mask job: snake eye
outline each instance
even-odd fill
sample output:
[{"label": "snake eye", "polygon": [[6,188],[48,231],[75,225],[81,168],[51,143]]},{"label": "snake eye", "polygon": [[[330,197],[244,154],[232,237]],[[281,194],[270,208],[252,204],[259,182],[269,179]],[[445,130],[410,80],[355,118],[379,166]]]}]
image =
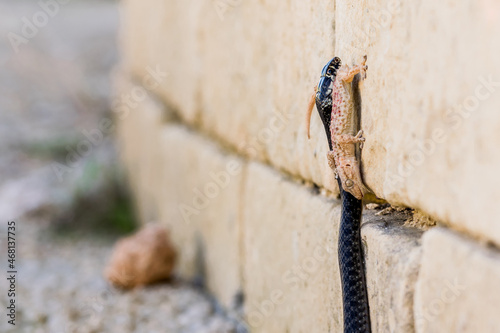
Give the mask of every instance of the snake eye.
[{"label": "snake eye", "polygon": [[337,67],[336,69],[335,65],[331,66],[327,69],[329,70],[327,71],[329,76],[331,77],[336,76],[337,72]]},{"label": "snake eye", "polygon": [[347,188],[351,188],[354,184],[354,183],[351,179],[347,179],[345,182],[345,184]]}]

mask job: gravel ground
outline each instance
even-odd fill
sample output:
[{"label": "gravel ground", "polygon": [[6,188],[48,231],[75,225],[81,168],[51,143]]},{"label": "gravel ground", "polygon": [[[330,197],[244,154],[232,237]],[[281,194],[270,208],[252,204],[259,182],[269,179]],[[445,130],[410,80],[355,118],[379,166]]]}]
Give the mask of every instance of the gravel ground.
[{"label": "gravel ground", "polygon": [[[0,332],[43,332],[52,333],[91,332],[159,332],[237,332],[237,323],[227,318],[201,290],[181,281],[175,281],[125,292],[114,288],[107,284],[102,277],[102,271],[111,249],[109,239],[90,235],[74,237],[54,234],[49,225],[35,220],[17,221],[17,290],[16,301],[17,309],[16,328],[10,327],[4,318],[0,324]],[[2,279],[0,285],[3,294],[9,288],[6,279]],[[6,299],[2,297],[1,308],[6,309]],[[5,239],[3,236],[0,247],[6,249]]]},{"label": "gravel ground", "polygon": [[[102,271],[119,232],[128,231],[129,204],[123,196],[124,189],[122,173],[117,165],[118,155],[112,136],[106,137],[96,145],[61,177],[54,171],[55,162],[64,165],[69,152],[85,139],[82,131],[94,129],[100,120],[110,116],[111,92],[110,73],[119,60],[115,43],[119,23],[117,3],[110,1],[72,1],[60,7],[35,34],[20,45],[17,53],[11,45],[12,33],[22,36],[24,17],[30,21],[43,10],[37,1],[22,1],[0,0],[0,134],[0,248],[3,252],[0,257],[0,268],[7,276],[7,221],[16,221],[16,327],[7,324],[8,288],[7,278],[0,279],[0,332],[48,332],[52,333],[95,332],[245,332],[243,327],[223,313],[203,291],[185,282],[175,281],[126,292],[111,288],[102,277]],[[112,219],[114,226],[106,226]]]}]

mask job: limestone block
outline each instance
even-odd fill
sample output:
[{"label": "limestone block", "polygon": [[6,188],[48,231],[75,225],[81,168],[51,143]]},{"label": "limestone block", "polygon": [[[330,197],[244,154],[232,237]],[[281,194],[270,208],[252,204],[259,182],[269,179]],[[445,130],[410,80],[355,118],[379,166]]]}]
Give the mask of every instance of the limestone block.
[{"label": "limestone block", "polygon": [[[500,227],[496,222],[495,204],[500,201],[498,169],[500,165],[496,144],[500,139],[500,92],[500,63],[495,59],[499,53],[500,8],[490,0],[472,2],[379,0],[335,1],[326,0],[275,2],[214,1],[210,2],[150,0],[143,2],[129,0],[125,3],[124,66],[140,81],[151,65],[170,73],[158,92],[165,103],[173,106],[183,122],[242,154],[284,172],[334,190],[334,180],[325,158],[327,147],[319,116],[313,115],[311,141],[306,141],[303,116],[307,101],[324,63],[335,54],[351,66],[363,55],[368,54],[368,78],[360,85],[362,127],[367,140],[362,153],[363,175],[368,186],[381,198],[418,209],[461,231],[500,244]],[[257,331],[309,329],[310,312],[317,314],[316,323],[326,331],[340,329],[339,285],[335,249],[337,229],[338,207],[289,182],[262,165],[252,164],[248,173],[235,173],[228,185],[205,206],[200,194],[209,183],[217,184],[209,172],[222,171],[233,158],[183,127],[170,125],[158,132],[156,111],[133,115],[123,123],[124,141],[130,142],[126,157],[134,176],[143,208],[155,196],[161,219],[171,226],[181,254],[179,271],[185,276],[201,275],[203,263],[207,263],[207,284],[227,305],[240,285],[242,259],[247,296],[247,318]],[[446,231],[438,228],[427,233],[421,276],[417,312],[427,321],[424,303],[432,305],[450,316],[438,315],[437,328],[489,329],[489,315],[466,288],[449,307],[447,302],[459,272],[480,296],[486,291],[472,274],[481,270],[495,277],[496,259]],[[367,224],[362,231],[367,243],[368,280],[374,325],[381,330],[410,330],[412,287],[420,252],[415,236],[397,228],[390,232]],[[285,273],[311,263],[317,246],[331,254],[320,269],[299,281],[282,278]],[[461,270],[463,259],[474,271],[454,271],[450,266],[453,259]],[[161,187],[160,193],[141,188],[157,180]],[[178,208],[183,204],[204,206],[195,213]],[[416,319],[424,332],[434,328]],[[483,299],[496,302],[494,292]],[[474,319],[473,324],[464,323],[465,317]],[[443,289],[446,299],[436,298]],[[387,309],[387,321],[379,315]],[[226,258],[221,270],[219,258]],[[292,278],[302,273],[291,271]],[[467,295],[467,302],[457,301]],[[480,317],[479,307],[486,317]]]},{"label": "limestone block", "polygon": [[425,233],[422,241],[423,245],[422,262],[416,289],[415,302],[416,332],[498,332],[499,323],[498,312],[500,305],[500,291],[497,284],[500,279],[500,255],[496,249],[490,249],[444,228],[435,228]]},{"label": "limestone block", "polygon": [[133,21],[125,24],[123,39],[125,54],[124,67],[139,77],[144,75],[146,66],[156,66],[168,72],[168,77],[162,84],[158,94],[178,112],[182,119],[218,137],[245,155],[276,166],[294,175],[299,175],[335,191],[336,185],[326,161],[327,144],[319,118],[314,114],[313,139],[308,141],[305,134],[304,116],[308,100],[316,84],[322,67],[333,55],[333,2],[327,0],[280,2],[211,1],[207,2],[149,0],[147,5],[134,1],[127,1],[124,6],[124,22]]},{"label": "limestone block", "polygon": [[152,29],[154,27],[153,23],[159,19],[159,15],[152,15],[161,1],[153,0],[138,1],[132,0],[123,0],[120,14],[120,21],[121,25],[119,38],[121,47],[122,63],[123,70],[126,70],[130,74],[140,75],[144,70],[144,66],[149,65],[151,60],[153,50]]},{"label": "limestone block", "polygon": [[367,279],[371,318],[372,332],[414,332],[414,318],[413,313],[414,291],[421,259],[421,249],[420,240],[422,232],[417,229],[402,226],[406,216],[398,213],[382,216],[375,216],[374,211],[366,210],[363,216],[362,237],[365,247]]},{"label": "limestone block", "polygon": [[233,155],[226,155],[213,143],[179,125],[169,124],[164,126],[158,138],[160,162],[162,173],[156,184],[162,189],[159,202],[160,219],[171,231],[171,237],[178,251],[178,262],[177,273],[186,278],[204,277],[208,289],[226,306],[232,306],[235,295],[241,290],[240,235],[239,212],[241,208],[240,194],[242,190],[243,162]]},{"label": "limestone block", "polygon": [[[121,156],[126,166],[129,179],[134,193],[135,192],[138,214],[142,223],[150,222],[156,219],[158,215],[157,209],[158,205],[157,200],[160,189],[157,184],[157,180],[161,171],[159,160],[160,155],[158,151],[158,137],[165,118],[165,108],[154,100],[147,90],[143,90],[145,94],[137,95],[141,98],[131,98],[131,104],[126,106],[124,102],[117,97],[113,111],[115,120],[117,124],[117,135],[121,144]],[[131,96],[135,96],[135,91],[144,88],[122,77],[116,81],[117,96]]]},{"label": "limestone block", "polygon": [[376,195],[392,202],[418,208],[437,219],[500,243],[500,228],[494,224],[494,205],[500,198],[500,178],[495,176],[500,163],[495,144],[500,122],[497,106],[500,102],[500,65],[494,56],[500,52],[498,6],[488,0],[458,3],[426,0],[418,3],[396,0],[380,0],[338,1],[334,4],[327,0],[279,2],[214,1],[210,2],[149,0],[145,3],[129,0],[125,3],[124,18],[125,67],[131,67],[141,77],[146,67],[158,65],[170,75],[162,84],[159,94],[178,111],[182,119],[217,137],[240,152],[332,190],[336,187],[325,160],[326,144],[319,117],[313,115],[311,141],[306,140],[303,125],[303,112],[321,67],[334,53],[350,66],[364,54],[368,55],[368,79],[361,84],[362,124],[367,140],[363,154],[363,169],[366,182]]},{"label": "limestone block", "polygon": [[200,30],[199,21],[204,14],[201,10],[203,2],[191,0],[175,1],[152,0],[142,1],[126,0],[123,6],[122,20],[124,24],[122,31],[122,48],[125,54],[122,67],[137,78],[141,79],[146,75],[148,67],[158,68],[168,73],[168,77],[161,82],[161,87],[158,92],[170,106],[179,111],[179,115],[186,121],[196,124],[199,120],[199,99],[201,60],[198,37]]},{"label": "limestone block", "polygon": [[245,187],[245,208],[243,214],[245,305],[246,320],[252,332],[294,332],[309,331],[312,326],[319,332],[339,332],[342,321],[340,281],[336,255],[338,231],[336,227],[340,212],[339,203],[314,194],[308,190],[284,179],[273,170],[258,164],[251,164],[248,169],[247,180]]},{"label": "limestone block", "polygon": [[158,216],[158,208],[160,203],[158,201],[159,194],[158,193],[161,189],[158,185],[158,179],[161,175],[160,151],[159,150],[158,139],[162,126],[162,108],[152,101],[148,101],[131,112],[141,112],[140,121],[134,125],[138,127],[137,130],[141,137],[140,152],[138,157],[140,161],[138,175],[138,184],[139,194],[138,201],[142,208],[141,215],[143,222],[150,222],[156,220]]},{"label": "limestone block", "polygon": [[203,70],[200,89],[203,127],[218,137],[229,143],[242,154],[272,165],[287,172],[313,181],[334,190],[336,186],[326,160],[327,142],[319,117],[315,114],[312,128],[313,138],[308,142],[305,131],[305,113],[309,98],[315,87],[322,67],[333,55],[334,30],[333,25],[334,2],[324,0],[279,2],[267,0],[258,2],[252,1],[237,1],[235,5],[224,8],[222,12],[207,7],[200,19],[203,30],[200,36],[200,47]]},{"label": "limestone block", "polygon": [[500,104],[500,63],[495,59],[500,50],[500,43],[497,37],[500,33],[499,6],[490,1],[462,2],[433,1],[407,2],[396,0],[373,0],[351,1],[336,1],[336,52],[349,66],[362,55],[368,54],[368,77],[361,87],[362,109],[362,126],[365,132],[366,142],[363,154],[364,177],[369,187],[379,196],[393,202],[420,209],[435,218],[500,244],[500,226],[496,221],[496,204],[500,199],[498,171],[500,167],[500,157],[496,143],[500,140],[500,114],[497,109]]},{"label": "limestone block", "polygon": [[[140,150],[140,141],[139,141],[141,133],[138,132],[135,124],[139,121],[140,113],[137,112],[129,113],[124,116],[118,114],[117,108],[113,108],[113,112],[114,120],[117,126],[116,136],[119,144],[120,156],[126,168],[129,181],[133,190],[136,192],[138,184],[138,179],[137,179],[140,160],[138,157]],[[114,81],[116,93],[118,95],[123,91],[125,91],[131,87],[129,80],[120,79]]]},{"label": "limestone block", "polygon": [[[245,173],[244,164],[240,159],[222,152],[215,144],[177,124],[165,124],[155,128],[159,110],[153,108],[145,108],[123,119],[129,133],[139,133],[132,136],[150,144],[136,146],[130,160],[140,161],[137,172],[144,177],[146,170],[157,170],[150,173],[156,177],[144,178],[143,183],[153,184],[160,190],[147,195],[147,191],[139,191],[139,198],[151,201],[159,212],[159,220],[168,226],[179,255],[178,273],[183,277],[192,278],[204,274],[208,287],[225,306],[231,307],[244,279],[245,285],[247,322],[255,331],[278,330],[289,328],[300,330],[316,322],[333,332],[342,325],[342,313],[337,255],[338,222],[340,217],[338,202],[316,195],[310,190],[287,180],[271,169],[255,163]],[[385,222],[367,214],[362,232],[367,246],[368,283],[374,327],[382,329],[407,327],[410,318],[408,300],[411,300],[416,258],[418,258],[415,235],[403,228],[385,228]],[[299,321],[291,320],[297,313],[304,313]],[[147,160],[158,164],[156,169],[148,166]],[[128,139],[126,143],[135,144],[134,140]],[[127,123],[129,119],[134,119],[134,124]]]}]

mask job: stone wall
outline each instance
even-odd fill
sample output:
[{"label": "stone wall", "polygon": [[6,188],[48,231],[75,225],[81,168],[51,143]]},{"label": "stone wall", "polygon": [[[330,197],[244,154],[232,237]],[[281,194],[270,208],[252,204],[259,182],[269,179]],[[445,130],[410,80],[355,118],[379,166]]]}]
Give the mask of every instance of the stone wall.
[{"label": "stone wall", "polygon": [[327,145],[319,116],[313,114],[311,140],[307,140],[304,120],[307,103],[322,67],[334,54],[351,66],[366,53],[369,77],[361,84],[361,124],[367,140],[362,153],[363,177],[375,196],[392,204],[412,208],[438,222],[438,227],[408,227],[411,213],[395,211],[385,216],[366,209],[362,234],[365,244],[373,332],[495,332],[500,321],[495,314],[500,304],[500,291],[496,287],[500,278],[500,226],[497,222],[496,203],[500,201],[500,156],[497,145],[500,140],[500,63],[495,60],[500,52],[500,6],[490,0],[455,2],[379,0],[246,1],[242,0],[193,1],[125,0],[122,5],[122,62],[116,81],[118,97],[115,108],[123,154],[142,221],[158,220],[170,227],[175,242],[181,253],[178,274],[190,279],[203,279],[207,287],[228,310],[239,307],[243,296],[243,311],[248,328],[254,332],[302,332],[314,327],[317,332],[340,332],[342,325],[340,286],[336,250],[340,209],[333,175],[326,162]]}]

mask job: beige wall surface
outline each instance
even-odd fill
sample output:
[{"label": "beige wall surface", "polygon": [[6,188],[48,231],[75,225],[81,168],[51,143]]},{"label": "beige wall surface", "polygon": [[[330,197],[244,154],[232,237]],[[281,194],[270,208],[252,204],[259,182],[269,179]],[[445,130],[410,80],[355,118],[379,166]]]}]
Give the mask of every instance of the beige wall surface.
[{"label": "beige wall surface", "polygon": [[[146,92],[120,120],[120,140],[142,220],[158,219],[170,226],[181,255],[179,274],[191,278],[204,274],[208,287],[228,309],[234,306],[237,293],[246,294],[245,312],[247,323],[255,331],[281,331],[302,332],[315,323],[324,331],[337,332],[341,323],[336,246],[339,210],[337,201],[319,194],[310,186],[315,183],[322,193],[337,193],[333,175],[326,161],[327,144],[319,117],[313,113],[310,141],[305,132],[305,111],[322,67],[335,54],[350,66],[367,54],[368,78],[360,84],[361,123],[366,139],[361,158],[364,181],[379,199],[418,210],[436,220],[440,226],[424,232],[401,224],[407,217],[369,213],[362,232],[366,247],[368,284],[373,328],[379,332],[477,332],[494,332],[495,315],[478,310],[485,301],[500,308],[500,296],[488,291],[498,278],[500,230],[495,207],[500,200],[500,155],[497,150],[500,139],[500,6],[494,1],[311,0],[271,1],[218,0],[210,1],[124,0],[122,8],[122,63],[116,91],[133,95],[134,87],[144,87]],[[282,277],[288,270],[314,255],[316,245],[332,254],[312,276],[303,280],[291,290]],[[269,316],[260,309],[277,289],[287,296],[281,305],[275,304]],[[466,290],[451,298],[447,285],[460,275]],[[159,85],[148,87],[152,77]],[[238,172],[227,165],[237,163]]]},{"label": "beige wall surface", "polygon": [[322,67],[335,53],[350,66],[364,54],[368,55],[368,79],[361,85],[362,124],[367,140],[362,156],[364,179],[376,195],[392,202],[422,209],[435,218],[500,244],[500,229],[495,222],[495,203],[500,200],[500,181],[496,171],[500,168],[500,155],[496,153],[500,120],[500,65],[496,58],[500,51],[498,5],[491,1],[464,2],[342,1],[333,2],[324,0],[279,2],[225,1],[204,2],[154,1],[139,2],[128,0],[125,8],[124,25],[125,67],[139,78],[144,75],[146,66],[158,66],[170,74],[160,87],[160,95],[176,109],[184,120],[230,145],[241,153],[332,190],[335,186],[325,160],[326,144],[319,117],[313,115],[312,140],[306,140],[304,129],[304,110]]}]

